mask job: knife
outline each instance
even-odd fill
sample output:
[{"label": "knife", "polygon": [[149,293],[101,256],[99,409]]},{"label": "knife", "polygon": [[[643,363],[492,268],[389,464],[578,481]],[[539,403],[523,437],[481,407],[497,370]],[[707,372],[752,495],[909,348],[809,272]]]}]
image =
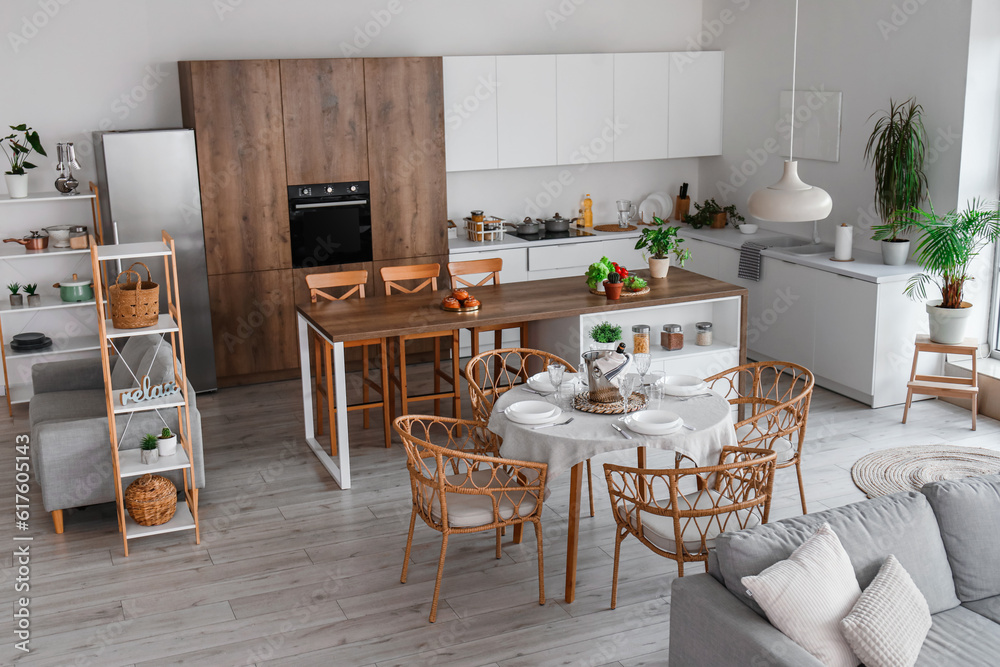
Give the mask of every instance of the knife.
[{"label": "knife", "polygon": [[622,430],[619,426],[615,424],[611,424],[612,428],[619,432],[621,435],[627,439],[631,440],[632,438],[629,434]]}]

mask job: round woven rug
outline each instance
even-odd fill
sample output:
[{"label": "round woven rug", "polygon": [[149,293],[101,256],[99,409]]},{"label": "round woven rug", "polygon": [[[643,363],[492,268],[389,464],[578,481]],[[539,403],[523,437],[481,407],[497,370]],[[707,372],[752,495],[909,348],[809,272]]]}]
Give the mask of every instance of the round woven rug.
[{"label": "round woven rug", "polygon": [[988,449],[942,445],[893,448],[871,453],[861,458],[852,467],[851,472],[854,484],[871,498],[903,491],[918,490],[928,482],[1000,473],[1000,452]]}]

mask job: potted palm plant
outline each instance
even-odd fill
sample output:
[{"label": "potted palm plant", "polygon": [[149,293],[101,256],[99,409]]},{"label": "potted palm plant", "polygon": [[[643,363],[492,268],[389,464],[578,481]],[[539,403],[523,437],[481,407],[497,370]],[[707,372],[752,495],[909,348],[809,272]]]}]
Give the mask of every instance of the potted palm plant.
[{"label": "potted palm plant", "polygon": [[[36,168],[36,165],[26,161],[32,152],[36,152],[45,157],[46,153],[42,146],[37,132],[25,124],[21,124],[17,126],[9,126],[14,132],[0,139],[0,145],[10,164],[11,169],[5,172],[5,179],[9,195],[12,199],[28,197],[28,178],[26,170]],[[8,146],[4,147],[2,142],[6,142]],[[24,135],[19,138],[19,133]]]},{"label": "potted palm plant", "polygon": [[965,282],[974,278],[970,274],[970,265],[983,249],[1000,239],[1000,215],[995,202],[989,205],[977,199],[970,202],[968,208],[960,213],[952,211],[942,216],[935,215],[932,206],[930,212],[915,210],[913,224],[922,234],[916,249],[916,259],[925,271],[910,278],[905,290],[907,295],[918,300],[926,300],[928,286],[936,286],[940,291],[942,299],[926,302],[931,340],[943,344],[957,344],[963,342],[967,320],[971,313],[972,304],[965,301],[963,293]]},{"label": "potted palm plant", "polygon": [[677,236],[681,227],[673,226],[664,227],[664,220],[654,216],[652,227],[644,228],[636,244],[634,249],[648,249],[650,253],[648,260],[651,277],[655,279],[661,279],[666,277],[669,269],[671,259],[669,255],[673,253],[680,267],[691,257],[690,250],[679,247],[685,241]]},{"label": "potted palm plant", "polygon": [[922,107],[912,98],[898,105],[890,99],[889,111],[875,112],[869,119],[880,113],[865,148],[864,160],[875,169],[875,185],[874,204],[883,224],[873,226],[873,240],[880,240],[884,264],[890,265],[904,265],[909,254],[910,241],[902,236],[913,227],[914,212],[926,196],[927,180],[924,170],[924,161],[926,150],[926,135],[922,121]]}]

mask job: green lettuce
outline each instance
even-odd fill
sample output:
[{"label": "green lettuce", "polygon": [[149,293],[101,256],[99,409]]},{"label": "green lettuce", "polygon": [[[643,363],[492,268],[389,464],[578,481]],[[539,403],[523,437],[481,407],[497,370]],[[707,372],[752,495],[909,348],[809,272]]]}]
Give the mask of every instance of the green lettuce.
[{"label": "green lettuce", "polygon": [[588,286],[593,289],[600,285],[614,269],[612,262],[605,255],[601,260],[590,265],[587,271],[586,275]]}]

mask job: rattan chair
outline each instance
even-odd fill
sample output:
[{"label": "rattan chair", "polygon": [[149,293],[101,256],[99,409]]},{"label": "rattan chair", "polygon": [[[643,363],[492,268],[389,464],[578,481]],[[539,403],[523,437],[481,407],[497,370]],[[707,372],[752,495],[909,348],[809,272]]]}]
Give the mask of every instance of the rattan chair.
[{"label": "rattan chair", "polygon": [[504,459],[498,455],[495,437],[482,422],[429,416],[412,415],[397,417],[393,426],[401,438],[406,452],[413,504],[403,567],[400,581],[405,584],[417,515],[432,529],[442,532],[442,542],[429,621],[435,622],[449,536],[494,530],[496,534],[496,558],[501,558],[501,531],[508,526],[523,526],[524,522],[534,524],[538,553],[539,604],[544,604],[543,539],[540,522],[543,506],[547,464]]},{"label": "rattan chair", "polygon": [[803,515],[807,512],[801,468],[802,452],[810,404],[815,382],[814,374],[804,367],[790,362],[754,362],[730,369],[706,379],[710,388],[727,398],[737,410],[736,436],[740,447],[768,449],[777,453],[777,469],[795,466]]},{"label": "rattan chair", "polygon": [[[684,563],[703,561],[707,569],[708,554],[719,534],[763,524],[768,520],[776,454],[756,449],[724,447],[717,465],[690,468],[648,469],[603,464],[616,525],[616,537],[611,608],[616,607],[621,542],[631,533],[652,551],[677,562],[679,576],[684,577]],[[686,494],[680,490],[681,484],[697,489]]]},{"label": "rattan chair", "polygon": [[[465,375],[469,388],[470,398],[474,419],[488,424],[497,397],[516,386],[526,382],[533,374],[545,371],[551,363],[560,363],[564,365],[567,373],[577,373],[573,365],[555,355],[539,350],[520,348],[508,348],[488,351],[475,356],[468,361],[465,367]],[[591,460],[586,460],[590,516],[595,516]]]},{"label": "rattan chair", "polygon": [[[363,425],[366,430],[370,425],[370,410],[381,407],[383,414],[385,446],[391,448],[391,421],[389,403],[386,396],[388,383],[387,344],[384,338],[345,342],[345,348],[362,348],[362,402],[346,406],[348,411],[363,410]],[[314,340],[316,413],[315,418],[317,436],[323,432],[323,409],[324,397],[328,409],[330,425],[329,439],[331,455],[337,454],[332,362],[332,344],[314,333],[310,333]],[[355,294],[364,299],[368,272],[364,270],[311,274],[306,276],[306,283],[309,288],[311,302],[316,303],[320,297],[330,301],[346,300]],[[373,346],[378,346],[381,380],[377,383],[369,377],[369,348]],[[370,401],[369,390],[374,390],[381,398],[377,401]],[[338,297],[327,290],[349,288]]]}]

